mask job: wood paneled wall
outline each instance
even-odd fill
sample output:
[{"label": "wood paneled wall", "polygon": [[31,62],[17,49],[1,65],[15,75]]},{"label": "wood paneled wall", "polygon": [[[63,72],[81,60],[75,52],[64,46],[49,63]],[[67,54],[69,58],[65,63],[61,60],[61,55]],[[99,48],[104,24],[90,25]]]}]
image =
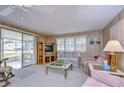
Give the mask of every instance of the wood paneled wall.
[{"label": "wood paneled wall", "polygon": [[[119,41],[120,41],[120,42],[122,45],[124,49],[124,9],[109,23],[103,30],[103,35],[104,45],[103,43],[104,47],[106,45],[107,41],[115,39]],[[123,72],[124,70],[124,53],[119,53],[119,61],[118,66]]]}]

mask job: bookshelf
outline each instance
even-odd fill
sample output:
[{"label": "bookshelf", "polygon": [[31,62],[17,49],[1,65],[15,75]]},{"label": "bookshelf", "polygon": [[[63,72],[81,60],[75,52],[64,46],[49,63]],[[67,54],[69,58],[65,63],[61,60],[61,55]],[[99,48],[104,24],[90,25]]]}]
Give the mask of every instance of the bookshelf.
[{"label": "bookshelf", "polygon": [[38,42],[38,64],[44,64],[44,45],[41,41],[39,44]]},{"label": "bookshelf", "polygon": [[[56,61],[57,55],[57,51],[56,44],[57,43],[53,42],[53,39],[47,38],[49,39],[45,39],[37,43],[39,44],[37,46],[39,47],[37,48],[38,56],[37,54],[38,58],[37,57],[38,60],[38,64],[44,64]],[[45,45],[52,45],[53,47],[53,51],[49,53],[46,53],[45,50]],[[50,41],[51,39],[52,41]]]}]

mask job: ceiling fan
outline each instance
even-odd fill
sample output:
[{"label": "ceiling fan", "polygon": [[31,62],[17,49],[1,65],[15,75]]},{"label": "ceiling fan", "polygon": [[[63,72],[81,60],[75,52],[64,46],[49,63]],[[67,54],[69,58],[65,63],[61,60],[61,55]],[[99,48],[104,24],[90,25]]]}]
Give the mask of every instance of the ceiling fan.
[{"label": "ceiling fan", "polygon": [[25,12],[31,12],[27,9],[33,7],[30,5],[12,5],[10,6],[9,6],[1,11],[0,10],[0,15],[3,16],[7,16],[15,11],[19,9],[21,9]]}]

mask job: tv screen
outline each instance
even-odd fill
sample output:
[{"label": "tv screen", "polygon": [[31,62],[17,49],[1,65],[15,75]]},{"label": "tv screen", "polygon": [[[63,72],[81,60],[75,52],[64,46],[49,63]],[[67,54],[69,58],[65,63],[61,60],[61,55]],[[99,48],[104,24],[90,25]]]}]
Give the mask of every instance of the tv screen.
[{"label": "tv screen", "polygon": [[45,45],[45,52],[53,52],[53,45]]}]

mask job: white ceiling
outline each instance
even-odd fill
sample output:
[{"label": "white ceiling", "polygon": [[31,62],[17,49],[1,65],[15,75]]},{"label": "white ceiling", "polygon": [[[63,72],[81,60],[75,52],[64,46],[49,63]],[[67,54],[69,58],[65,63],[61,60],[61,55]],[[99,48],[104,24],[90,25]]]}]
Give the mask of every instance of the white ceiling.
[{"label": "white ceiling", "polygon": [[[101,5],[97,5],[95,6],[91,5],[87,6],[83,5],[77,6],[79,5],[67,5],[69,6],[63,5],[59,5],[55,6],[55,5],[46,6],[40,5],[41,6],[36,5],[38,6],[33,6],[30,8],[26,8],[31,11],[28,13],[25,12],[20,9],[18,9],[9,15],[5,17],[6,16],[2,16],[0,17],[2,22],[13,25],[25,28],[35,32],[39,32],[43,33],[56,35],[57,34],[63,34],[75,32],[79,32],[97,30],[102,29],[124,8],[124,6],[117,5],[111,6],[113,5],[104,5],[106,6]],[[7,7],[9,6],[6,6],[0,5],[0,11],[1,11]],[[23,20],[21,20],[21,17],[23,17]]]}]

